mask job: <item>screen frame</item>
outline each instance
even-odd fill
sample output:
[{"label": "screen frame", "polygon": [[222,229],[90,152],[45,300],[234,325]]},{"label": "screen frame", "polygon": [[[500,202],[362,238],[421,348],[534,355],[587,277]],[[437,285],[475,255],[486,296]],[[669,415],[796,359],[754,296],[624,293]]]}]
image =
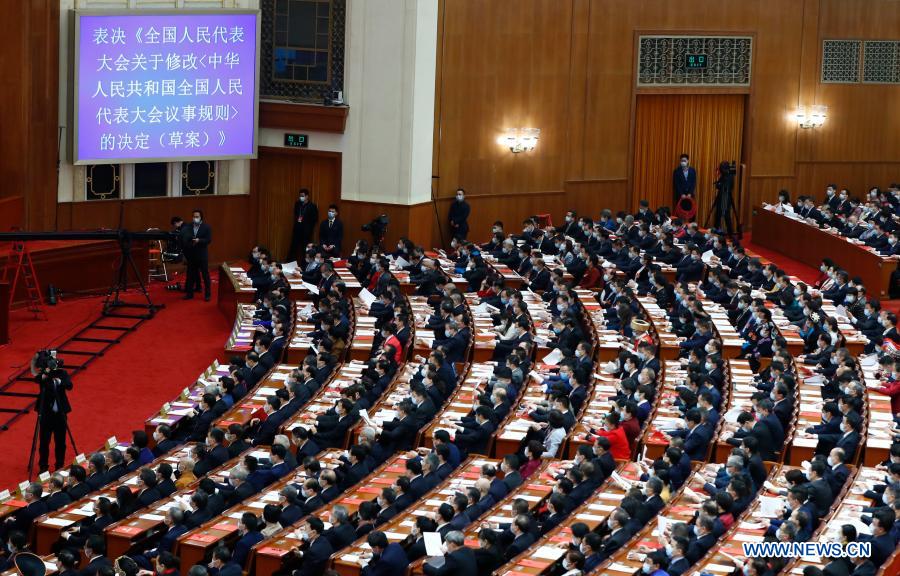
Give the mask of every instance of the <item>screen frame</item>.
[{"label": "screen frame", "polygon": [[[116,10],[79,9],[70,10],[74,21],[74,28],[70,53],[73,59],[70,67],[73,73],[69,86],[70,90],[69,105],[72,127],[70,143],[71,161],[73,165],[114,164],[131,164],[161,162],[184,162],[196,160],[207,160],[211,161],[257,159],[259,143],[259,89],[261,37],[261,9],[214,9],[188,9],[182,10],[166,9]],[[79,119],[78,101],[81,21],[81,16],[139,16],[143,15],[154,16],[177,15],[224,15],[254,15],[256,23],[256,34],[254,70],[253,140],[251,153],[235,155],[197,156],[172,156],[148,158],[80,158],[78,145]]]}]

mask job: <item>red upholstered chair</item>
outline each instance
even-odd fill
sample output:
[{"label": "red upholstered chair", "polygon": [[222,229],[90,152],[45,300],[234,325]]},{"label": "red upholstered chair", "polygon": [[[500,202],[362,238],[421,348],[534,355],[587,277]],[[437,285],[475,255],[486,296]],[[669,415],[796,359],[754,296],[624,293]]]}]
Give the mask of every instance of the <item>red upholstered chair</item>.
[{"label": "red upholstered chair", "polygon": [[535,215],[539,227],[544,228],[549,226],[553,226],[552,221],[552,216],[548,212],[544,214],[539,214]]}]

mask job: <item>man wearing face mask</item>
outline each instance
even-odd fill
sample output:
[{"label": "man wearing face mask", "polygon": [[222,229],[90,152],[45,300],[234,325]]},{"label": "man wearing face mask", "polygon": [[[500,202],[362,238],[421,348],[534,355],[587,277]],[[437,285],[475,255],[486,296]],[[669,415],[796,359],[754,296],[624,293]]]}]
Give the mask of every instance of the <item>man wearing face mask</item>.
[{"label": "man wearing face mask", "polygon": [[459,187],[456,192],[456,197],[454,202],[450,206],[448,214],[449,225],[452,237],[461,240],[465,240],[469,230],[469,226],[467,221],[470,213],[470,206],[465,200],[465,190]]},{"label": "man wearing face mask", "polygon": [[674,194],[673,205],[677,206],[682,198],[691,197],[695,197],[696,181],[696,172],[694,168],[689,165],[689,157],[687,153],[680,156],[680,165],[673,171],[673,190]]},{"label": "man wearing face mask", "polygon": [[340,257],[344,231],[342,222],[338,217],[338,208],[334,203],[328,206],[327,218],[321,222],[319,229],[319,241],[323,252],[326,256],[333,257]]},{"label": "man wearing face mask", "polygon": [[295,204],[294,209],[294,219],[293,232],[290,251],[287,258],[288,261],[300,260],[312,238],[315,227],[319,217],[317,206],[311,201],[310,192],[307,188],[301,188],[299,192],[299,198]]},{"label": "man wearing face mask", "polygon": [[211,293],[208,256],[208,246],[211,242],[211,227],[203,221],[203,212],[196,208],[192,214],[192,223],[187,226],[182,226],[182,244],[187,265],[187,275],[184,299],[192,299],[195,288],[199,287],[201,275],[203,280],[205,301],[210,301]]}]

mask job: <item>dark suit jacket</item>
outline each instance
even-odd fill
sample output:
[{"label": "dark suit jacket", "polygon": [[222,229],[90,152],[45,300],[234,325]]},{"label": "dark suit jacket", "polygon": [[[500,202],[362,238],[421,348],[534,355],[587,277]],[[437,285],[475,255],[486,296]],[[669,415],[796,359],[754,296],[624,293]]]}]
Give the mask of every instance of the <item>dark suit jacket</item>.
[{"label": "dark suit jacket", "polygon": [[243,536],[235,543],[232,557],[232,561],[243,567],[246,563],[247,558],[252,547],[256,544],[264,539],[262,533],[258,531],[249,532]]},{"label": "dark suit jacket", "polygon": [[393,449],[393,451],[399,451],[411,449],[417,433],[418,429],[415,418],[411,415],[400,420],[396,420],[386,424],[380,436],[381,443]]},{"label": "dark suit jacket", "polygon": [[86,482],[81,482],[67,488],[67,492],[72,500],[73,501],[77,500],[87,495],[92,489]]},{"label": "dark suit jacket", "polygon": [[624,529],[620,529],[603,540],[601,547],[600,554],[604,560],[608,558],[628,541],[630,537],[629,533]]},{"label": "dark suit jacket", "polygon": [[150,505],[161,498],[159,491],[156,488],[144,489],[138,496],[137,499],[140,504],[145,507]]},{"label": "dark suit jacket", "polygon": [[520,473],[516,470],[515,470],[504,476],[503,481],[506,485],[509,491],[513,490],[522,484],[522,479]]},{"label": "dark suit jacket", "polygon": [[504,556],[507,561],[524,552],[535,540],[535,536],[529,532],[525,532],[513,540],[506,550]]},{"label": "dark suit jacket", "polygon": [[423,564],[424,573],[429,576],[471,576],[477,573],[477,564],[474,552],[470,549],[466,547],[460,547],[444,557],[444,563],[440,568],[435,568],[431,565],[427,563]]},{"label": "dark suit jacket", "polygon": [[357,540],[356,531],[352,525],[348,523],[345,523],[338,526],[334,526],[324,532],[324,535],[327,539],[334,550],[339,550]]},{"label": "dark suit jacket", "polygon": [[112,564],[110,560],[104,556],[93,558],[85,568],[78,572],[78,576],[95,576],[102,567],[107,566],[111,566]]},{"label": "dark suit jacket", "polygon": [[163,534],[157,546],[157,551],[165,551],[171,553],[174,549],[174,544],[181,535],[187,532],[187,527],[183,524],[175,524],[168,531]]},{"label": "dark suit jacket", "polygon": [[301,568],[294,572],[294,576],[320,576],[325,570],[333,551],[332,547],[328,541],[324,536],[320,536],[310,543],[308,549],[304,551]]},{"label": "dark suit jacket", "polygon": [[679,166],[673,171],[673,191],[676,204],[681,195],[687,194],[694,195],[696,186],[696,171],[692,166],[688,166],[687,178],[684,174],[683,169]]},{"label": "dark suit jacket", "polygon": [[[212,242],[211,233],[211,228],[206,222],[201,222],[195,236],[194,232],[193,223],[186,223],[181,230],[184,255],[187,260],[199,264],[208,262],[208,245]],[[199,240],[196,244],[192,241],[195,237]]]},{"label": "dark suit jacket", "polygon": [[61,491],[48,496],[45,500],[46,505],[49,512],[55,511],[72,502],[71,497],[66,493]]},{"label": "dark suit jacket", "polygon": [[227,562],[216,574],[211,572],[212,576],[242,576],[242,567],[237,564],[233,562]]},{"label": "dark suit jacket", "polygon": [[399,576],[406,573],[409,563],[406,553],[400,545],[396,543],[390,543],[382,552],[380,556],[369,563],[361,572],[361,576]]},{"label": "dark suit jacket", "polygon": [[706,425],[701,423],[688,433],[685,439],[683,451],[689,455],[692,460],[705,460],[708,447],[712,436],[711,432]]},{"label": "dark suit jacket", "polygon": [[344,231],[343,224],[340,219],[336,218],[329,226],[329,219],[322,220],[319,229],[319,241],[321,245],[333,245],[336,254],[340,254],[341,250]]}]

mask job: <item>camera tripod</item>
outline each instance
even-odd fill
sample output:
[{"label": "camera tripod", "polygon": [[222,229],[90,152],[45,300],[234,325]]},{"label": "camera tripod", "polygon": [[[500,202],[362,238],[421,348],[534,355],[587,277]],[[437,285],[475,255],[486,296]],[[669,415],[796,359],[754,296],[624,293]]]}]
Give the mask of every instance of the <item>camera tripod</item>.
[{"label": "camera tripod", "polygon": [[735,204],[733,194],[736,174],[734,163],[723,162],[720,166],[719,176],[714,185],[717,191],[715,198],[709,209],[704,225],[706,228],[710,228],[710,221],[713,220],[713,228],[721,230],[734,239],[740,239],[742,235],[742,227],[738,209]]},{"label": "camera tripod", "polygon": [[[34,424],[34,432],[31,437],[31,450],[28,451],[28,479],[31,480],[31,477],[34,472],[34,452],[37,447],[37,439],[38,431],[41,427],[41,413],[39,409],[34,413],[37,414],[37,419]],[[75,438],[72,434],[72,430],[69,426],[69,416],[63,416],[63,422],[66,427],[66,434],[72,444],[72,451],[76,454],[78,454],[78,448],[75,444]],[[54,448],[56,448],[55,444],[56,440],[54,439]]]}]

